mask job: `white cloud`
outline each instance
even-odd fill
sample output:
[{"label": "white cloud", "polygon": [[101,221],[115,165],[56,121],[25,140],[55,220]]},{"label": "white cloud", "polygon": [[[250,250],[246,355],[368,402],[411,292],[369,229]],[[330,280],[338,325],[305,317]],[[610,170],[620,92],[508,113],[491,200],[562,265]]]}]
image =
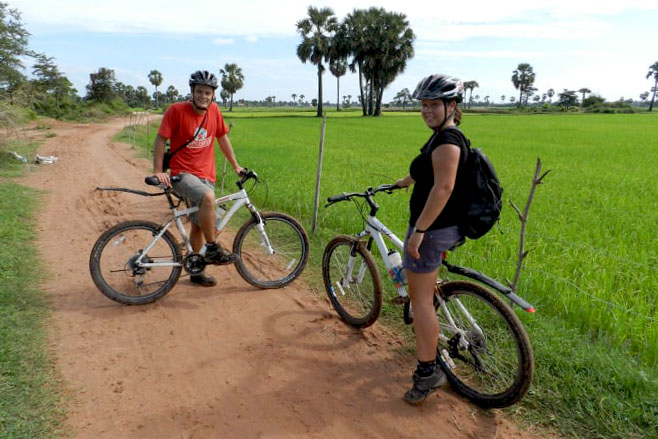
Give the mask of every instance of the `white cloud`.
[{"label": "white cloud", "polygon": [[[20,2],[9,0],[10,5],[18,7],[30,29],[36,26],[46,29],[87,30],[101,32],[146,32],[180,34],[243,36],[294,36],[296,22],[307,15],[308,0],[287,0],[284,8],[280,3],[263,0],[243,0],[227,6],[215,0],[197,0],[193,3],[183,4],[176,0],[114,0],[110,2],[93,2],[86,0],[35,0]],[[330,0],[322,4],[332,8],[338,17],[342,17],[354,10],[374,6],[406,14],[411,25],[420,38],[444,38],[456,32],[466,35],[500,35],[506,27],[515,25],[477,26],[485,24],[535,21],[533,31],[538,33],[547,24],[559,31],[565,21],[575,23],[583,16],[610,16],[629,9],[658,10],[658,3],[639,0],[626,0],[622,2],[601,2],[597,0],[532,0],[506,0],[495,2],[484,0],[462,0],[458,6],[429,6],[421,1],[401,3],[396,0],[380,0],[376,2],[357,0]],[[577,30],[576,26],[567,26],[567,30]]]},{"label": "white cloud", "polygon": [[213,44],[220,46],[225,45],[231,45],[235,44],[235,39],[229,38],[217,38],[212,40]]},{"label": "white cloud", "polygon": [[252,43],[258,42],[259,40],[258,36],[254,35],[249,35],[245,37],[245,39],[246,41]]}]

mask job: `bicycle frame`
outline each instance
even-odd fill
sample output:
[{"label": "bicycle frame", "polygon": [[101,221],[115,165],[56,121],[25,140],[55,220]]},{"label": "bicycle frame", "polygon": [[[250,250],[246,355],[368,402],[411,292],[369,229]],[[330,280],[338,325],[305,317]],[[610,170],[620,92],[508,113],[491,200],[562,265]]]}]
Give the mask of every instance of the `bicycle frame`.
[{"label": "bicycle frame", "polygon": [[[379,207],[372,198],[379,191],[389,191],[400,188],[390,185],[382,185],[375,189],[369,187],[365,193],[358,193],[342,194],[328,198],[328,203],[332,203],[349,199],[353,196],[364,197],[370,207],[369,215],[366,221],[365,230],[356,235],[359,239],[367,236],[374,241],[388,271],[392,268],[387,256],[388,249],[384,240],[384,235],[403,253],[403,242],[376,217]],[[484,284],[502,294],[509,300],[511,304],[516,304],[529,313],[535,313],[534,307],[516,294],[509,288],[482,273],[468,268],[450,264],[446,261],[444,252],[442,263],[449,272],[472,279]],[[404,298],[409,297],[405,285],[397,288],[398,294]],[[358,280],[362,280],[364,273],[359,272]],[[348,266],[351,272],[353,261],[349,261]],[[371,241],[367,245],[367,250],[371,251]]]},{"label": "bicycle frame", "polygon": [[[171,227],[175,223],[183,241],[188,254],[190,254],[194,252],[183,223],[182,218],[199,211],[199,207],[197,206],[181,209],[177,209],[180,203],[175,204],[168,192],[164,192],[168,199],[173,216],[162,224],[160,231],[146,247],[142,249],[141,254],[134,262],[136,266],[145,268],[154,267],[178,267],[184,265],[180,262],[164,262],[144,261],[143,259],[161,238]],[[224,214],[219,223],[215,227],[216,234],[221,233],[232,217],[240,208],[245,207],[248,209],[257,223],[256,228],[260,234],[269,255],[275,252],[265,231],[260,214],[250,201],[247,191],[240,185],[240,191],[227,195],[215,199],[214,206],[227,202],[233,202],[230,209]],[[145,196],[150,196],[161,195],[164,193],[153,194],[148,192],[140,191],[124,188],[115,188],[99,187],[98,190],[109,190],[133,193]]]},{"label": "bicycle frame", "polygon": [[[404,243],[377,218],[376,216],[370,215],[367,220],[365,230],[356,235],[359,239],[368,235],[375,243],[379,251],[388,272],[393,268],[387,256],[385,257],[388,253],[388,248],[384,240],[384,236],[398,248],[402,252],[404,251]],[[396,289],[399,295],[404,298],[408,297],[407,289],[404,285]],[[361,281],[362,274],[358,273]],[[370,242],[368,245],[368,250],[370,250]]]}]

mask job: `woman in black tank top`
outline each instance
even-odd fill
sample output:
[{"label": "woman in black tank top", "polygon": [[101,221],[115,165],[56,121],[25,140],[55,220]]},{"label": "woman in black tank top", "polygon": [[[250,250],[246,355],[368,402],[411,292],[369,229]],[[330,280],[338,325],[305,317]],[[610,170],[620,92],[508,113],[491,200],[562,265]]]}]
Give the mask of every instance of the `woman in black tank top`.
[{"label": "woman in black tank top", "polygon": [[414,315],[414,330],[416,341],[417,367],[413,375],[413,386],[404,396],[405,401],[414,405],[422,403],[430,393],[447,382],[445,375],[436,364],[437,347],[439,328],[433,301],[434,288],[437,280],[437,270],[441,263],[441,254],[462,239],[458,226],[462,171],[468,152],[466,139],[457,127],[462,115],[457,103],[462,101],[463,85],[459,79],[445,75],[432,75],[420,81],[412,97],[421,100],[421,114],[426,124],[433,132],[430,138],[410,164],[410,174],[395,183],[401,187],[413,186],[410,202],[410,213],[409,228],[405,240],[403,265],[407,276]]}]

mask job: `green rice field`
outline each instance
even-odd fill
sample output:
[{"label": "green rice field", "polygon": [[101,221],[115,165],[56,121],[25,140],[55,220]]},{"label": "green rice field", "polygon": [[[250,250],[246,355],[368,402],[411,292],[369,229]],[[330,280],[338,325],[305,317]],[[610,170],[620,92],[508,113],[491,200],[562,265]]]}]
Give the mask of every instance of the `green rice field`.
[{"label": "green rice field", "polygon": [[[536,307],[536,315],[520,314],[534,347],[537,371],[530,394],[509,412],[522,421],[555,428],[568,437],[619,438],[658,437],[658,313],[658,248],[655,229],[658,224],[658,186],[654,178],[658,169],[658,115],[648,113],[624,115],[555,114],[547,115],[464,115],[462,128],[474,146],[482,148],[494,163],[504,188],[504,210],[499,227],[480,240],[467,242],[450,256],[452,262],[479,270],[502,281],[515,276],[521,224],[509,201],[524,209],[538,157],[544,171],[551,170],[536,191],[527,226],[526,247],[528,251],[517,292]],[[335,233],[355,233],[363,229],[362,216],[351,202],[324,208],[326,197],[345,191],[358,191],[383,183],[391,183],[408,173],[408,165],[430,134],[418,113],[385,114],[379,118],[363,118],[356,112],[330,113],[326,126],[317,233],[311,239],[312,272],[317,274],[324,246]],[[256,205],[267,210],[286,211],[299,219],[311,234],[321,119],[302,113],[224,113],[232,128],[230,136],[240,164],[256,171],[268,185],[260,184],[251,195]],[[376,198],[381,207],[380,218],[399,236],[406,230],[409,194],[401,190],[391,195],[382,194]],[[400,308],[387,309],[384,318],[402,319]],[[227,187],[233,191],[235,178],[230,170]],[[221,175],[222,161],[219,152],[217,173]],[[392,298],[392,283],[385,283]]]}]

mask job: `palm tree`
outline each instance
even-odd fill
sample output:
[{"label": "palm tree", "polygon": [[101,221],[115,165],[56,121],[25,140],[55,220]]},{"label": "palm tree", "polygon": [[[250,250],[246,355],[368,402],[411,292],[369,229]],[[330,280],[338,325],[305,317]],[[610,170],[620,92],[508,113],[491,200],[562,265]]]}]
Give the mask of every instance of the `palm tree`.
[{"label": "palm tree", "polygon": [[301,94],[299,96],[300,99],[299,100],[300,104],[303,104],[304,102],[305,95]]},{"label": "palm tree", "polygon": [[381,104],[384,90],[406,66],[407,60],[414,56],[413,41],[415,37],[404,14],[388,12],[382,8],[371,7],[367,10],[355,10],[347,16],[338,32],[345,33],[344,39],[349,43],[349,53],[352,57],[349,67],[352,72],[359,72],[360,101],[364,115],[380,116],[381,112]]},{"label": "palm tree", "polygon": [[587,93],[591,93],[591,90],[587,88],[582,88],[577,91],[582,94],[582,97],[581,106],[583,102],[584,103],[586,96]]},{"label": "palm tree", "polygon": [[151,84],[155,86],[156,105],[156,109],[159,105],[157,97],[158,96],[157,89],[158,86],[162,84],[163,78],[162,73],[157,70],[153,70],[148,74],[148,78]]},{"label": "palm tree", "polygon": [[549,104],[552,103],[552,98],[554,95],[555,94],[554,89],[551,88],[547,90],[547,93],[546,93],[549,98]]},{"label": "palm tree", "polygon": [[470,90],[470,93],[468,103],[468,107],[470,108],[473,99],[472,94],[474,88],[478,88],[480,86],[479,85],[477,81],[466,81],[462,84],[465,90]]},{"label": "palm tree", "polygon": [[654,87],[652,89],[653,93],[649,109],[651,112],[655,101],[656,93],[657,88],[658,90],[658,62],[656,62],[650,66],[649,71],[646,76],[647,79],[653,76],[655,83]]},{"label": "palm tree", "polygon": [[293,104],[297,105],[296,104],[296,99],[297,95],[298,94],[294,93],[291,95],[293,102]]},{"label": "palm tree", "polygon": [[519,90],[519,101],[518,106],[521,107],[523,103],[523,97],[532,87],[534,83],[535,79],[535,74],[531,65],[527,63],[522,63],[518,65],[517,69],[513,71],[513,74],[511,79],[515,88]]},{"label": "palm tree", "polygon": [[506,97],[505,95],[501,95],[501,100],[503,103],[503,105]]},{"label": "palm tree", "polygon": [[230,97],[230,93],[227,90],[223,89],[222,89],[220,93],[220,97],[222,100],[224,106],[226,109],[228,101]]},{"label": "palm tree", "polygon": [[230,96],[230,103],[229,112],[232,112],[233,102],[233,96],[244,84],[244,76],[240,67],[234,63],[226,63],[224,69],[220,69],[220,73],[222,76],[221,84],[223,89],[229,92]]},{"label": "palm tree", "polygon": [[318,83],[317,116],[321,117],[323,112],[322,103],[322,75],[325,69],[322,61],[328,61],[329,57],[330,43],[332,37],[338,26],[338,22],[332,9],[328,8],[319,9],[309,5],[308,12],[308,17],[297,22],[297,29],[302,37],[302,41],[297,48],[297,55],[304,64],[308,61],[317,66]]},{"label": "palm tree", "polygon": [[333,75],[337,78],[337,101],[336,105],[337,111],[340,111],[340,98],[339,100],[340,85],[339,81],[341,76],[345,75],[347,68],[347,63],[346,59],[335,58],[330,61],[330,70]]},{"label": "palm tree", "polygon": [[167,90],[166,95],[170,103],[175,101],[179,93],[177,89],[172,85],[170,85]]}]

